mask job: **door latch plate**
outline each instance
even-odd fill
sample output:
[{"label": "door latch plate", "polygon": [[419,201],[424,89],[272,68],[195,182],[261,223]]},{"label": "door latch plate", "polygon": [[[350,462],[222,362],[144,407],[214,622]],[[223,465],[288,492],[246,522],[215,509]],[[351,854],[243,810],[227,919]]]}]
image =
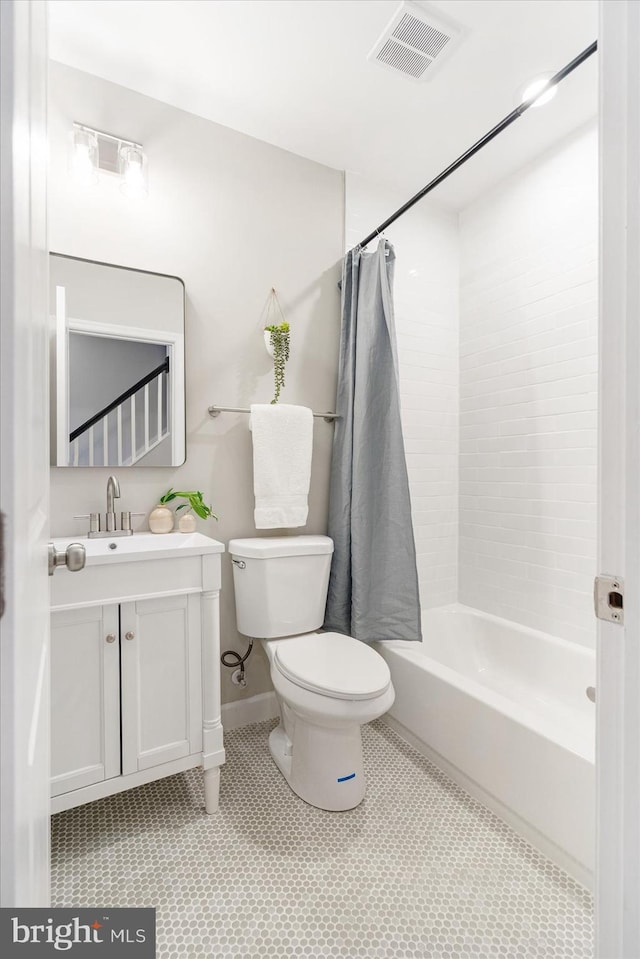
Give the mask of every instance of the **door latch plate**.
[{"label": "door latch plate", "polygon": [[596,617],[604,621],[616,623],[620,625],[624,625],[624,583],[622,578],[608,575],[600,575],[595,578],[594,587],[594,606]]}]

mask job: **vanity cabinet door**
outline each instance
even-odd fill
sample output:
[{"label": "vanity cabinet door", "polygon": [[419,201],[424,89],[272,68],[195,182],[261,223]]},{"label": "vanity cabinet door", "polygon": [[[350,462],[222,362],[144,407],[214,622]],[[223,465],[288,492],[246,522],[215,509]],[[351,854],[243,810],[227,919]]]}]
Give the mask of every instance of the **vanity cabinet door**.
[{"label": "vanity cabinet door", "polygon": [[118,605],[108,605],[53,612],[51,620],[51,794],[55,796],[120,775],[120,715],[118,619]]},{"label": "vanity cabinet door", "polygon": [[202,699],[200,653],[201,647],[200,596],[196,594],[183,594],[121,604],[122,710],[122,754],[123,774],[132,773],[188,756],[202,748]]}]

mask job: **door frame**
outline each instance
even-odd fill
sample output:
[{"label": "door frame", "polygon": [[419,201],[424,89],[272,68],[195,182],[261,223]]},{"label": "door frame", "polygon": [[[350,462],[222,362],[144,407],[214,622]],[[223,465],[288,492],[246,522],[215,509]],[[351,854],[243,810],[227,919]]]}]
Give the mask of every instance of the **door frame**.
[{"label": "door frame", "polygon": [[624,625],[598,621],[597,752],[596,956],[600,959],[636,959],[640,954],[640,596],[640,322],[640,2],[634,0],[600,3],[600,189],[599,466],[599,572],[624,578]]},{"label": "door frame", "polygon": [[0,900],[1,906],[48,906],[49,900],[49,590],[47,567],[47,543],[49,527],[47,276],[46,202],[47,12],[45,0],[1,0],[0,5],[0,103],[2,179],[0,185],[1,258],[0,263],[0,376],[2,387],[0,414],[0,508],[4,516],[4,608],[0,623],[0,751],[2,766],[0,785]]}]

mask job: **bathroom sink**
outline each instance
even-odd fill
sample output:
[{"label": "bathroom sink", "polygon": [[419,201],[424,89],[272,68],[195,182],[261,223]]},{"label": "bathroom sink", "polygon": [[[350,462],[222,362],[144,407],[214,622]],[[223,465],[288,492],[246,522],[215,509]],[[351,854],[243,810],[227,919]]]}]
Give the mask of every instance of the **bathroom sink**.
[{"label": "bathroom sink", "polygon": [[64,551],[71,542],[79,543],[86,548],[86,566],[90,566],[164,558],[193,556],[224,552],[224,545],[216,540],[197,532],[185,534],[178,532],[159,534],[140,532],[130,536],[97,538],[78,537],[73,535],[63,538],[57,538],[54,542],[56,549]]}]

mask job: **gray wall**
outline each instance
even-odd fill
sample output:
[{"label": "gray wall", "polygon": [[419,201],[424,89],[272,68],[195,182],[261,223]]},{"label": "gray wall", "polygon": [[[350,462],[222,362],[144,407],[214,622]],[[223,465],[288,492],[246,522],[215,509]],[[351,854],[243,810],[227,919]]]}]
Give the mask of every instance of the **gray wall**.
[{"label": "gray wall", "polygon": [[[263,346],[261,313],[271,287],[275,286],[292,329],[292,349],[282,401],[307,405],[317,410],[334,408],[339,327],[338,263],[343,252],[343,174],[112,84],[53,62],[50,75],[50,248],[58,252],[182,277],[186,291],[187,462],[178,469],[130,469],[121,471],[122,509],[150,511],[167,488],[200,488],[221,518],[198,527],[226,543],[232,537],[254,535],[251,448],[247,415],[223,414],[215,421],[207,415],[208,404],[246,406],[252,402],[268,402],[272,395],[272,364]],[[67,138],[74,120],[144,143],[149,159],[150,196],[135,202],[120,195],[115,177],[104,179],[90,192],[80,192],[68,175]],[[85,524],[72,516],[104,507],[107,470],[51,469],[52,535],[81,534]],[[308,525],[302,532],[325,532],[332,426],[319,419],[314,426],[314,452]],[[223,670],[223,702],[271,688],[263,653],[256,651],[248,662],[249,688],[244,692],[230,683],[229,670]],[[247,648],[236,632],[230,560],[223,557],[222,648]]]}]

